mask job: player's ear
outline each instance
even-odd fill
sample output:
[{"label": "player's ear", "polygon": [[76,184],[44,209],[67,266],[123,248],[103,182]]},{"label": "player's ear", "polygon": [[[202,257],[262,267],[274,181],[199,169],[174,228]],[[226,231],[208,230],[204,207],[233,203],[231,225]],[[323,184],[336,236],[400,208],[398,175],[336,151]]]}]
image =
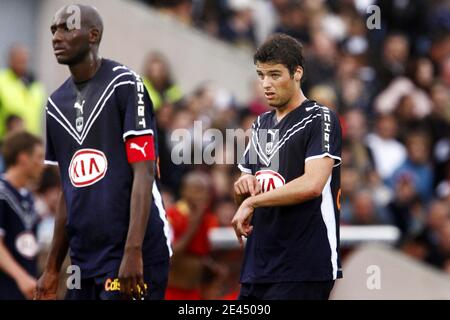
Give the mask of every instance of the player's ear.
[{"label": "player's ear", "polygon": [[91,28],[89,32],[89,42],[94,44],[98,44],[100,41],[100,39],[101,35],[99,30],[95,28]]},{"label": "player's ear", "polygon": [[303,68],[301,66],[297,66],[297,67],[294,74],[294,78],[296,81],[300,81],[302,79],[303,75]]}]

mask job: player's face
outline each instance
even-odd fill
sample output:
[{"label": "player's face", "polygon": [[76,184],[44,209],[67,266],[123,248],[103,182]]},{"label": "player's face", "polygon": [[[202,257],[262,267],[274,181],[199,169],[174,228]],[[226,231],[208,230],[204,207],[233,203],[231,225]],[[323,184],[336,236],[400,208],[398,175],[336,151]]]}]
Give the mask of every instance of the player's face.
[{"label": "player's face", "polygon": [[264,91],[265,98],[270,106],[277,108],[283,107],[289,103],[299,89],[299,82],[301,77],[302,69],[299,67],[294,75],[290,75],[288,68],[282,64],[264,63],[257,62],[256,68],[260,83]]},{"label": "player's face", "polygon": [[26,172],[28,178],[36,182],[41,176],[44,167],[43,162],[44,164],[44,150],[43,146],[39,144],[40,145],[35,145],[31,154],[27,154],[23,157],[22,164],[23,171]]},{"label": "player's face", "polygon": [[[67,12],[64,7],[55,14],[51,27],[52,36],[52,42],[55,56],[59,64],[73,65],[83,60],[90,51],[89,36],[89,30],[82,25],[80,16],[74,18],[73,13]],[[80,21],[73,20],[75,19],[80,19]]]}]

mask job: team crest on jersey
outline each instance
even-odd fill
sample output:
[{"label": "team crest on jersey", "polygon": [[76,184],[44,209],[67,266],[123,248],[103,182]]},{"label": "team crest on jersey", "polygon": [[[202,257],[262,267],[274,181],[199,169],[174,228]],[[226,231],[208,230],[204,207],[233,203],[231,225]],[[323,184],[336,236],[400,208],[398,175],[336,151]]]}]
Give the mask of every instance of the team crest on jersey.
[{"label": "team crest on jersey", "polygon": [[285,183],[285,179],[277,172],[272,170],[266,169],[264,170],[256,171],[255,176],[257,180],[260,184],[262,192],[265,192],[273,190],[278,188],[284,185]]},{"label": "team crest on jersey", "polygon": [[81,149],[76,152],[73,156],[70,163],[69,168],[69,175],[71,182],[74,187],[84,187],[89,186],[94,184],[100,180],[105,176],[107,170],[108,164],[107,159],[104,153],[98,150],[92,149]]},{"label": "team crest on jersey", "polygon": [[24,257],[28,259],[33,259],[36,255],[38,251],[38,244],[36,238],[32,232],[26,231],[21,233],[16,237],[15,241],[15,245],[18,252]]},{"label": "team crest on jersey", "polygon": [[266,150],[265,150],[267,155],[270,155],[272,152],[274,144],[278,141],[278,130],[274,130],[270,129],[267,132],[267,139],[266,146]]}]

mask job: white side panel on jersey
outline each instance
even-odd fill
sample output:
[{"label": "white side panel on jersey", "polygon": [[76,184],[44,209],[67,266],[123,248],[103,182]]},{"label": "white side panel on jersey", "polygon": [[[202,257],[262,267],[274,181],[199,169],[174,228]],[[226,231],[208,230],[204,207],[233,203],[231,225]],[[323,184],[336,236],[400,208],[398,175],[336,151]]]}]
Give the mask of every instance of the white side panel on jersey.
[{"label": "white side panel on jersey", "polygon": [[153,198],[158,209],[159,215],[163,223],[164,234],[166,238],[166,242],[169,252],[169,256],[171,257],[173,253],[172,250],[171,246],[171,242],[173,237],[172,235],[173,233],[170,225],[166,217],[166,213],[162,202],[162,198],[160,193],[157,187],[156,182],[153,183],[152,192]]},{"label": "white side panel on jersey", "polygon": [[321,209],[322,217],[326,227],[327,231],[327,235],[331,251],[331,261],[333,273],[333,279],[337,279],[337,273],[338,269],[337,260],[338,255],[337,252],[337,244],[336,221],[333,200],[330,183],[331,183],[331,174],[322,192],[322,198]]}]

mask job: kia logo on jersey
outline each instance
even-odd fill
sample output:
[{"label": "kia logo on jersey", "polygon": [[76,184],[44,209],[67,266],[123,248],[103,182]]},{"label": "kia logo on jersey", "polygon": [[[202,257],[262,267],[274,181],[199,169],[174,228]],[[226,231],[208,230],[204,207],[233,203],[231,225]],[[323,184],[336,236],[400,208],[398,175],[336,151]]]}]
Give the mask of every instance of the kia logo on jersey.
[{"label": "kia logo on jersey", "polygon": [[81,149],[76,152],[73,156],[69,166],[69,175],[72,185],[76,187],[85,187],[94,184],[100,180],[105,176],[107,169],[108,164],[107,159],[104,153],[98,150],[92,149]]},{"label": "kia logo on jersey", "polygon": [[255,176],[257,180],[260,184],[262,192],[265,192],[273,190],[282,186],[285,184],[285,180],[279,173],[272,170],[265,169],[267,170],[261,170],[256,172]]}]

